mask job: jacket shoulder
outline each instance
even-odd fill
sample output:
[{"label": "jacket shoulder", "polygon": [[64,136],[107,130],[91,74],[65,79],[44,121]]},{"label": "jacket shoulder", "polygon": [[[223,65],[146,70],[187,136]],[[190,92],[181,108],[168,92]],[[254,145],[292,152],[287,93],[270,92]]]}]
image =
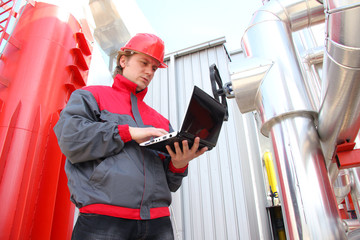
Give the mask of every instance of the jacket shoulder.
[{"label": "jacket shoulder", "polygon": [[92,86],[87,86],[80,89],[90,92],[93,95],[97,102],[99,102],[99,97],[101,96],[105,96],[114,90],[113,89],[113,88],[109,86],[96,85]]}]

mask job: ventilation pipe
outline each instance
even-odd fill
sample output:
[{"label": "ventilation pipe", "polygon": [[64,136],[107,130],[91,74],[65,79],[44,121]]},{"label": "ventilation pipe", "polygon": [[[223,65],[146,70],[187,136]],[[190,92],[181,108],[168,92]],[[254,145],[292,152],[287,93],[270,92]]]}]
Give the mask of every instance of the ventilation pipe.
[{"label": "ventilation pipe", "polygon": [[[317,1],[313,0],[278,0],[269,2],[255,13],[250,25],[242,38],[242,47],[248,58],[255,59],[263,59],[263,64],[260,60],[261,71],[255,74],[233,74],[232,79],[232,85],[238,104],[242,113],[257,110],[262,122],[261,132],[266,136],[271,136],[279,179],[280,195],[287,234],[288,239],[346,239],[344,228],[338,215],[336,202],[325,164],[317,131],[314,124],[317,113],[310,101],[296,55],[292,39],[292,32],[324,21],[324,6]],[[251,101],[246,102],[245,96],[247,91],[252,92]]]},{"label": "ventilation pipe", "polygon": [[318,129],[327,165],[329,166],[335,154],[337,145],[347,142],[354,142],[360,127],[360,39],[357,31],[360,20],[360,2],[357,0],[338,1],[340,0],[328,0],[325,2],[326,16],[326,33],[321,96],[323,100],[319,113],[319,125]]}]

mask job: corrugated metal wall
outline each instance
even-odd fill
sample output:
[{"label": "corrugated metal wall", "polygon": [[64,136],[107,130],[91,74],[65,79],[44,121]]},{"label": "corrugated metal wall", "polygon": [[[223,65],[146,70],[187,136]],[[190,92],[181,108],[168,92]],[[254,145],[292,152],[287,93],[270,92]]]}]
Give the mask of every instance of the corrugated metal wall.
[{"label": "corrugated metal wall", "polygon": [[[185,178],[179,191],[173,195],[173,203],[171,208],[172,218],[176,239],[197,240],[204,239],[208,240],[213,239],[271,239],[266,210],[266,197],[261,152],[259,144],[257,124],[252,113],[242,115],[238,109],[235,100],[228,99],[229,113],[229,121],[224,123],[216,148],[193,160],[189,166],[189,176]],[[145,101],[169,119],[175,130],[180,128],[194,84],[212,95],[209,73],[209,65],[216,63],[224,84],[230,81],[229,64],[229,57],[224,45],[225,39],[221,38],[178,52],[169,54],[167,59],[168,68],[158,70],[151,84]]]}]

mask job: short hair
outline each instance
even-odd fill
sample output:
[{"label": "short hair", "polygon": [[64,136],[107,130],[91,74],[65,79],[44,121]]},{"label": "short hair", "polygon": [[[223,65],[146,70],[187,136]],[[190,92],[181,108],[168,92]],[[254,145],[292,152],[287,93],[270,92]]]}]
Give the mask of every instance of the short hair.
[{"label": "short hair", "polygon": [[135,52],[133,51],[118,51],[117,59],[116,62],[116,66],[113,73],[113,77],[114,79],[117,74],[123,75],[123,69],[120,64],[120,60],[121,56],[124,56],[129,59],[131,56],[135,54]]}]

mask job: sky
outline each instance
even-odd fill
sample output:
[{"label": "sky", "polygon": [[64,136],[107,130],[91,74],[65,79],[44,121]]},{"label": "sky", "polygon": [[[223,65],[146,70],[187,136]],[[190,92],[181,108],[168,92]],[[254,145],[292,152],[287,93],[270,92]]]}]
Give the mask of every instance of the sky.
[{"label": "sky", "polygon": [[[156,34],[164,40],[167,54],[173,52],[222,37],[225,37],[227,50],[230,51],[240,49],[241,38],[248,26],[254,12],[262,6],[262,0],[130,0],[112,0],[120,14],[122,19],[130,29],[131,35],[142,29],[149,29],[148,23],[142,19],[145,17]],[[58,5],[66,9],[79,18],[83,15],[77,16],[81,11],[75,10],[81,8],[82,5],[88,5],[90,0],[64,0],[60,1],[56,0],[39,0]],[[139,14],[138,7],[143,14]]]},{"label": "sky", "polygon": [[176,51],[225,36],[226,42],[225,44],[228,51],[236,50],[241,48],[240,42],[243,35],[248,26],[254,12],[262,6],[262,0],[168,0],[136,0],[136,2],[143,13],[156,33],[160,37],[164,40],[167,53]]},{"label": "sky", "polygon": [[[167,54],[187,48],[222,37],[226,40],[225,46],[229,52],[236,50],[241,49],[241,38],[248,27],[254,12],[262,6],[262,0],[130,0],[113,0],[112,2],[116,8],[129,31],[133,35],[137,32],[144,31],[150,29],[165,41],[165,50]],[[57,5],[73,14],[76,18],[80,19],[86,17],[86,13],[92,15],[88,7],[88,13],[81,11],[83,6],[89,4],[89,0],[39,0]],[[93,79],[109,79],[108,82],[112,80],[111,75],[98,75],[94,73]],[[94,23],[88,19],[91,26],[95,27]],[[105,63],[103,63],[103,69],[107,68]],[[96,52],[94,49],[94,56]]]}]

